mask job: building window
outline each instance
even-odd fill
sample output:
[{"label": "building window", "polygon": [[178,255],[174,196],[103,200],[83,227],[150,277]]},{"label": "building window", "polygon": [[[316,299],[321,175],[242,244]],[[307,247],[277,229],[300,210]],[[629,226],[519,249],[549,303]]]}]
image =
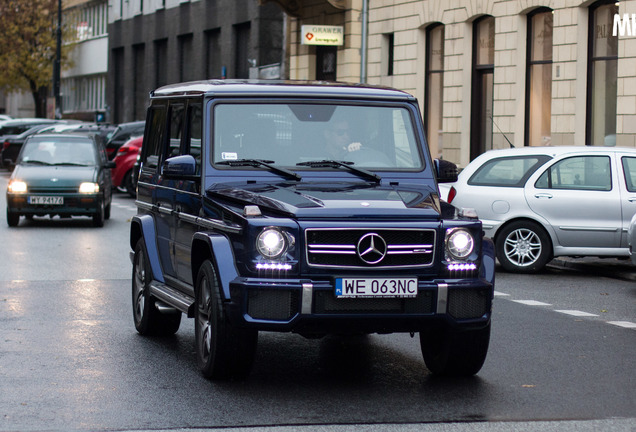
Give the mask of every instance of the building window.
[{"label": "building window", "polygon": [[388,34],[384,34],[382,42],[383,46],[382,48],[384,61],[384,65],[383,69],[387,76],[392,76],[394,73],[394,62],[395,40],[394,33],[390,33]]},{"label": "building window", "polygon": [[434,157],[441,157],[443,148],[442,143],[443,117],[443,87],[444,57],[444,26],[440,24],[436,24],[428,27],[426,31],[426,61],[425,84],[425,114],[424,118],[430,151]]},{"label": "building window", "polygon": [[618,14],[618,2],[611,0],[598,2],[591,6],[590,11],[588,63],[588,86],[587,129],[586,145],[615,145],[616,135],[617,103],[618,36],[613,36],[613,23],[614,15]]},{"label": "building window", "polygon": [[157,88],[167,84],[168,83],[167,74],[167,57],[168,39],[162,39],[154,41],[155,57],[155,88]]},{"label": "building window", "polygon": [[250,58],[249,59],[250,53],[249,45],[250,39],[250,30],[251,26],[250,22],[245,22],[247,23],[239,24],[234,26],[235,40],[235,69],[234,74],[235,78],[249,78]]},{"label": "building window", "polygon": [[183,82],[195,80],[193,56],[193,34],[187,34],[178,36],[179,56],[179,81]]},{"label": "building window", "polygon": [[221,60],[221,51],[220,38],[221,32],[220,28],[205,31],[206,50],[205,48],[206,62],[206,78],[225,78]]},{"label": "building window", "polygon": [[493,94],[495,23],[495,18],[491,16],[485,16],[475,21],[473,28],[473,82],[471,110],[471,141],[470,156],[471,160],[488,150],[492,149],[493,115]]},{"label": "building window", "polygon": [[76,41],[82,41],[98,37],[107,36],[108,14],[107,15],[108,5],[107,1],[100,2],[88,3],[84,5],[65,10],[63,15],[64,25],[75,29],[75,33]]},{"label": "building window", "polygon": [[549,145],[551,141],[552,59],[553,33],[553,14],[551,10],[546,8],[541,8],[532,12],[528,17],[528,37],[526,95],[527,104],[526,115],[526,129],[525,146],[531,146]]}]

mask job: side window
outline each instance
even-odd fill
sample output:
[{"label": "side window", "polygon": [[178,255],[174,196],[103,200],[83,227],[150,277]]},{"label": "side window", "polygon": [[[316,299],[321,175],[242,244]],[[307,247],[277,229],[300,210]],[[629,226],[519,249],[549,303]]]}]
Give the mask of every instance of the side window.
[{"label": "side window", "polygon": [[197,175],[201,174],[201,148],[202,126],[202,108],[201,103],[190,103],[188,107],[187,126],[188,135],[186,139],[186,143],[185,154],[189,154],[193,156],[197,162],[196,171]]},{"label": "side window", "polygon": [[167,108],[165,105],[152,106],[149,110],[147,122],[148,124],[148,133],[144,140],[142,156],[142,169],[145,171],[156,171],[160,160],[162,145],[165,139]]},{"label": "side window", "polygon": [[581,156],[568,158],[558,162],[545,171],[537,181],[535,185],[537,188],[548,189],[593,190],[602,191],[607,191],[611,190],[611,181],[610,158],[607,156]]},{"label": "side window", "polygon": [[630,192],[636,192],[636,157],[623,157],[622,162],[624,173],[627,189]]},{"label": "side window", "polygon": [[495,158],[485,163],[472,175],[467,184],[481,186],[519,187],[523,187],[528,177],[532,174],[542,165],[548,161],[551,157],[544,155],[535,155],[531,156]]},{"label": "side window", "polygon": [[184,119],[185,109],[185,105],[182,103],[174,103],[170,105],[170,113],[169,146],[168,157],[179,155],[180,151],[181,139],[185,131]]}]

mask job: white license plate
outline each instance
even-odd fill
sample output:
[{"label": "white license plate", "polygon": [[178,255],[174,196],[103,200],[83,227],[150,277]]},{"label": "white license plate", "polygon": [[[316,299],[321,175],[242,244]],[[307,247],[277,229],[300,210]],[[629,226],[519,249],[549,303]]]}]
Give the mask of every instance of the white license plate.
[{"label": "white license plate", "polygon": [[29,204],[50,205],[63,205],[64,201],[63,197],[59,196],[29,196]]},{"label": "white license plate", "polygon": [[417,278],[336,278],[335,295],[340,298],[412,298],[417,296],[418,286],[418,282]]}]

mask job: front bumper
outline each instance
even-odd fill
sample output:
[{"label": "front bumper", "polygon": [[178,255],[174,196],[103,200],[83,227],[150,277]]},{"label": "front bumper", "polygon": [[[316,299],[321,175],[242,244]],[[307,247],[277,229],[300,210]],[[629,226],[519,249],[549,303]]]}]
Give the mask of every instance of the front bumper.
[{"label": "front bumper", "polygon": [[226,310],[233,325],[268,331],[289,331],[305,334],[417,332],[440,321],[446,321],[451,325],[477,327],[486,325],[490,319],[494,289],[492,284],[482,279],[454,279],[426,281],[419,280],[417,298],[336,298],[333,281],[303,279],[293,280],[281,280],[246,278],[237,278],[229,284],[231,299],[226,304]]},{"label": "front bumper", "polygon": [[[7,207],[10,212],[16,213],[22,215],[84,215],[91,215],[95,213],[100,206],[101,195],[97,194],[82,194],[74,193],[54,194],[50,193],[38,194],[11,194],[7,193]],[[60,205],[46,204],[32,204],[28,201],[30,196],[50,196],[63,197],[64,203]]]}]

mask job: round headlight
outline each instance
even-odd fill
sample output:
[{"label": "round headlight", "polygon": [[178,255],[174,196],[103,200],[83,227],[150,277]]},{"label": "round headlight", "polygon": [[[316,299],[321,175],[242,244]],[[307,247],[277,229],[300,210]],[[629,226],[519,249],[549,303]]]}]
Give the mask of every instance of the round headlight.
[{"label": "round headlight", "polygon": [[453,259],[465,259],[472,253],[474,246],[474,240],[469,231],[462,229],[451,230],[447,235],[447,249]]},{"label": "round headlight", "polygon": [[256,240],[256,246],[258,253],[269,259],[277,258],[284,253],[287,247],[287,241],[285,235],[280,231],[274,228],[267,228],[259,234]]}]

